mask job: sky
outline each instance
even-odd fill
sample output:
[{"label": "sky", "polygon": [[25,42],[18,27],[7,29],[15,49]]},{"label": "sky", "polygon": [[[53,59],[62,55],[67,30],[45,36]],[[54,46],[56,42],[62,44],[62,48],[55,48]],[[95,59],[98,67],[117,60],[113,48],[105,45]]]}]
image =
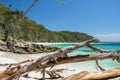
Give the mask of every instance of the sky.
[{"label": "sky", "polygon": [[[74,31],[86,33],[95,37],[101,40],[102,41],[107,41],[114,42],[112,41],[120,42],[120,0],[62,0],[56,1],[58,0],[39,0],[36,4],[26,15],[28,18],[33,20],[40,24],[44,25],[46,28],[55,31],[60,31],[65,30],[70,31]],[[0,0],[5,6],[8,6],[10,4],[12,5],[12,9],[15,10],[17,9],[21,11],[25,11],[31,4],[34,0]],[[59,1],[63,1],[65,5],[62,5]]]}]

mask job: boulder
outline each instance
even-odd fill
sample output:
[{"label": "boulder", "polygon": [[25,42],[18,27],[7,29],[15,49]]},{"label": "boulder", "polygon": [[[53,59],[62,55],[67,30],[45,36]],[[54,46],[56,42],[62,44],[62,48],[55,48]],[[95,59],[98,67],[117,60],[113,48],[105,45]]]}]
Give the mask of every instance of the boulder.
[{"label": "boulder", "polygon": [[32,42],[26,42],[23,40],[21,40],[15,41],[14,47],[13,45],[13,41],[8,41],[10,42],[9,46],[5,46],[7,45],[4,41],[0,40],[0,51],[11,51],[10,49],[14,49],[15,50],[11,50],[15,52],[13,53],[25,54],[29,54],[40,53],[53,52],[57,50],[59,50],[59,48],[55,47],[48,46],[34,43]]}]

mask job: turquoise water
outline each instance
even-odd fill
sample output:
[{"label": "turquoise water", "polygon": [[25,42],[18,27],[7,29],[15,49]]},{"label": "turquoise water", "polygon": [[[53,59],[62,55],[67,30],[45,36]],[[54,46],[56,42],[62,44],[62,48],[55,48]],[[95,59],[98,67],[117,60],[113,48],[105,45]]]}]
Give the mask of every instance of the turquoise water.
[{"label": "turquoise water", "polygon": [[[79,70],[85,70],[94,71],[98,70],[96,66],[96,65],[95,61],[85,61],[87,62],[83,62],[71,63],[66,65],[67,67],[71,67],[76,69]],[[105,44],[101,43],[103,44],[99,43],[93,43],[90,45],[92,45],[99,48],[104,49],[108,51],[112,51],[111,52],[116,50],[120,50],[120,43],[103,43]],[[107,70],[108,69],[116,68],[120,68],[120,63],[116,62],[118,61],[114,61],[111,59],[108,59],[104,60],[99,60],[99,64],[102,65],[100,66]],[[90,49],[86,47],[83,47],[75,50],[71,53],[69,53],[69,56],[71,56],[79,54],[98,54],[98,53],[93,51]],[[71,43],[66,44],[68,43],[65,43],[61,44],[50,44],[50,46],[54,46],[62,48],[69,46],[72,46],[76,44],[74,43],[69,44]]]}]

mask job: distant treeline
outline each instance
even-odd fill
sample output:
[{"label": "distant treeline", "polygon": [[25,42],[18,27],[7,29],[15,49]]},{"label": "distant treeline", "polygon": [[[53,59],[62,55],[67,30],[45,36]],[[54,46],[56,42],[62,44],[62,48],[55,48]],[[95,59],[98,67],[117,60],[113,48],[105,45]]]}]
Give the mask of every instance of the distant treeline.
[{"label": "distant treeline", "polygon": [[0,39],[4,39],[2,40],[7,41],[9,39],[16,39],[14,40],[22,39],[26,41],[48,42],[78,42],[90,39],[91,38],[93,37],[89,35],[84,33],[76,32],[66,31],[62,31],[58,32],[49,30],[44,27],[43,25],[39,24],[38,25],[35,21],[28,19],[22,11],[17,11],[19,10],[13,11],[9,8],[5,7],[0,3]]}]

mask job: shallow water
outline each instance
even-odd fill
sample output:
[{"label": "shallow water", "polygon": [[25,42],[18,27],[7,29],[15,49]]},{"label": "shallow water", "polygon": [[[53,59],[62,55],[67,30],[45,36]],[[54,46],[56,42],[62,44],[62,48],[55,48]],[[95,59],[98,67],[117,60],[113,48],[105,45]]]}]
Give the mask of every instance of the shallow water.
[{"label": "shallow water", "polygon": [[[36,54],[22,54],[24,55],[16,54],[12,54],[8,53],[8,54],[4,52],[2,53],[1,51],[0,54],[1,52],[0,56],[1,60],[0,58],[0,64],[8,63],[12,63],[17,61],[17,62],[32,58],[38,58],[47,54],[44,53]],[[85,70],[90,71],[97,71],[98,69],[96,66],[96,65],[95,61],[86,61],[84,62],[80,62],[65,64],[63,66],[74,69],[78,70],[76,71],[82,71],[84,70],[87,71]],[[99,64],[105,69],[109,69],[116,68],[120,67],[120,63],[116,62],[118,61],[113,61],[112,59],[109,59],[105,60],[99,60]],[[91,45],[98,47],[99,48],[100,48],[110,51],[114,51],[119,49],[120,51],[120,44],[116,44],[112,43],[113,44],[109,43],[103,44],[99,43],[101,44],[97,43],[96,45],[95,43]],[[86,47],[83,47],[75,50],[71,53],[69,53],[69,56],[71,56],[79,54],[94,54],[92,53],[97,54],[99,53],[93,51],[90,49]],[[53,44],[47,44],[51,46],[56,46],[62,48],[69,46],[72,46],[76,44],[74,43],[69,44],[71,43],[65,43],[57,44],[51,43]],[[9,59],[11,60],[8,60]]]},{"label": "shallow water", "polygon": [[[59,69],[64,68],[69,70],[62,72],[64,73],[59,73],[63,76],[66,77],[79,72],[82,71],[96,71],[100,70],[96,67],[96,65],[95,61],[84,61],[86,62],[81,62],[71,63],[65,64],[54,66],[54,69]],[[9,63],[14,63],[28,59],[38,58],[47,54],[44,53],[36,54],[22,54],[24,55],[19,54],[15,54],[3,52],[0,52],[0,64]],[[99,65],[100,63],[101,67],[107,70],[107,69],[118,68],[120,67],[120,63],[117,62],[110,59],[105,59],[107,60],[99,60]],[[105,44],[100,44],[96,43],[98,44],[92,44],[92,45],[97,47],[100,48],[110,51],[112,51],[120,49],[120,44],[107,44],[109,43]],[[94,52],[90,49],[86,47],[81,48],[77,49],[71,53],[69,53],[69,56],[71,56],[79,54],[92,54],[92,53],[96,54],[98,53]],[[53,43],[48,45],[52,46],[56,46],[62,48],[69,46],[72,46],[76,44],[74,43],[69,44],[71,43],[66,44],[68,43],[56,44],[57,43],[53,44]],[[0,69],[1,71],[6,69],[6,67],[0,66]],[[35,74],[31,74],[31,75],[36,77],[40,77],[40,73],[39,75]],[[120,78],[116,79],[118,78],[114,79],[109,79],[112,80],[119,80]],[[27,79],[20,79],[23,80],[29,80]]]},{"label": "shallow water", "polygon": [[[65,65],[69,67],[69,66],[78,70],[82,70],[95,71],[99,69],[97,67],[95,61],[88,61],[84,62],[80,62],[67,64]],[[108,51],[112,51],[111,52],[116,50],[120,50],[120,43],[106,43],[102,44],[104,43],[100,44],[102,43],[96,43],[98,44],[92,43],[94,44],[90,44],[92,45],[99,48],[104,49]],[[107,70],[108,69],[116,68],[120,67],[120,63],[116,62],[118,61],[113,61],[112,59],[109,59],[105,60],[99,60],[99,64],[102,65],[100,66]],[[69,53],[69,56],[71,56],[79,54],[94,54],[92,53],[97,54],[99,53],[97,52],[95,52],[90,49],[86,47],[83,47],[75,50],[71,53]],[[49,44],[50,46],[54,46],[62,48],[64,47],[71,46],[75,45],[75,43],[70,43],[72,44],[68,43],[70,44],[64,43],[66,44],[62,43],[64,44]]]}]

